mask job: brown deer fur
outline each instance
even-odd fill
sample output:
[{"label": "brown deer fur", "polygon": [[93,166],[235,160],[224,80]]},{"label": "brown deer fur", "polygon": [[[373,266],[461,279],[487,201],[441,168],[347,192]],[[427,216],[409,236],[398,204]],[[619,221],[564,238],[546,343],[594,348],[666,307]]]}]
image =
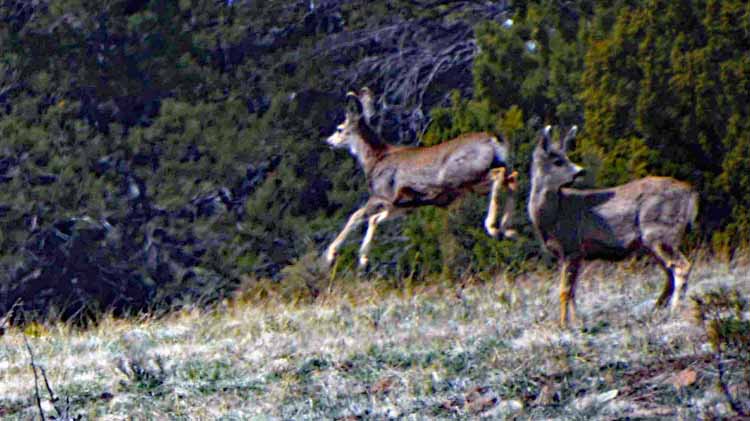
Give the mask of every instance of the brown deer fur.
[{"label": "brown deer fur", "polygon": [[373,113],[371,92],[364,87],[358,94],[350,93],[347,97],[349,102],[345,120],[327,140],[332,147],[347,147],[363,167],[367,179],[370,197],[365,205],[352,214],[344,228],[327,250],[326,259],[331,264],[335,258],[338,248],[353,227],[369,217],[369,225],[360,249],[360,265],[365,266],[368,261],[369,246],[378,224],[387,219],[414,208],[427,205],[446,206],[468,192],[490,193],[490,204],[485,226],[490,235],[497,236],[501,233],[507,236],[515,235],[509,226],[514,203],[513,193],[508,196],[499,229],[496,225],[500,189],[504,186],[514,192],[516,188],[516,173],[510,173],[508,166],[509,146],[505,141],[489,133],[471,133],[431,147],[412,147],[396,146],[385,143],[369,125],[369,120]]},{"label": "brown deer fur", "polygon": [[531,174],[531,191],[528,203],[528,212],[536,232],[544,247],[561,261],[560,298],[560,325],[565,326],[568,322],[568,309],[571,320],[575,321],[575,289],[581,261],[595,259],[612,260],[624,258],[639,250],[647,252],[659,262],[666,274],[666,284],[656,304],[657,309],[671,300],[671,311],[678,306],[680,295],[686,291],[691,264],[678,248],[686,229],[694,223],[698,207],[698,194],[689,184],[665,177],[647,177],[611,188],[584,190],[568,188],[585,170],[569,160],[566,154],[567,143],[576,135],[575,125],[557,147],[551,142],[549,125],[542,133],[533,155]]}]

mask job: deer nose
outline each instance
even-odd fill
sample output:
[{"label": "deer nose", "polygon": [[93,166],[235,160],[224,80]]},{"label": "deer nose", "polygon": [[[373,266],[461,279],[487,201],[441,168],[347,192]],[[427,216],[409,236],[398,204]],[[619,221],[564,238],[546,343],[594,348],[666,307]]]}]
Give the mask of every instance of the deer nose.
[{"label": "deer nose", "polygon": [[585,176],[587,172],[585,168],[579,167],[577,167],[576,177],[583,177]]}]

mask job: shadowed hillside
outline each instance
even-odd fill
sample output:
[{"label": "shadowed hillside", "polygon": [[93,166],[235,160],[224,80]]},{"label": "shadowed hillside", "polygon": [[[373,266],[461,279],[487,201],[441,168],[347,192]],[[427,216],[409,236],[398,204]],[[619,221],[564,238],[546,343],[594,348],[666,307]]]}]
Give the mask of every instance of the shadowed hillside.
[{"label": "shadowed hillside", "polygon": [[[376,95],[373,128],[391,143],[432,145],[466,132],[484,130],[506,135],[513,148],[512,164],[521,175],[516,224],[522,236],[514,242],[489,239],[480,226],[487,198],[468,199],[448,210],[423,209],[379,235],[371,255],[371,275],[403,280],[455,279],[473,274],[487,279],[500,272],[520,273],[545,261],[525,215],[528,166],[536,132],[546,124],[583,128],[571,157],[590,170],[585,185],[614,185],[648,174],[675,177],[692,183],[701,194],[698,226],[687,243],[692,248],[701,244],[724,258],[746,246],[749,238],[748,125],[748,5],[741,1],[677,2],[473,2],[449,0],[343,1],[183,1],[109,0],[101,2],[1,0],[0,13],[0,315],[17,303],[15,318],[61,317],[85,322],[110,309],[122,315],[133,311],[178,308],[186,302],[215,302],[249,278],[279,283],[290,273],[301,273],[317,282],[327,279],[313,263],[347,217],[366,197],[366,182],[355,161],[341,151],[330,151],[321,140],[342,120],[346,91],[368,85]],[[354,243],[343,248],[337,273],[354,274]]]}]

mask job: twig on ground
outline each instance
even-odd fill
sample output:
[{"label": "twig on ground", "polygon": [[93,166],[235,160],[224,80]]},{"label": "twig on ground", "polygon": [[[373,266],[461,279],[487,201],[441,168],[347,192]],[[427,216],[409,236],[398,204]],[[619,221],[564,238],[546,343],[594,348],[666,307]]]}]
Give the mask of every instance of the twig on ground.
[{"label": "twig on ground", "polygon": [[39,366],[46,388],[50,397],[50,400],[58,415],[58,418],[61,419],[63,418],[63,412],[61,412],[57,405],[58,397],[56,397],[49,384],[45,369],[41,366]]},{"label": "twig on ground", "polygon": [[23,336],[26,347],[30,356],[30,364],[32,368],[34,376],[35,384],[35,396],[38,409],[41,419],[43,421],[46,419],[42,408],[40,395],[39,394],[38,376],[36,366],[32,349],[25,334]]},{"label": "twig on ground", "polygon": [[716,363],[718,371],[718,379],[717,379],[720,389],[724,395],[733,411],[741,417],[745,417],[748,415],[744,410],[742,406],[732,395],[729,389],[727,384],[724,379],[725,375],[725,370],[723,360],[722,352],[720,348],[721,347],[717,347],[716,358]]}]

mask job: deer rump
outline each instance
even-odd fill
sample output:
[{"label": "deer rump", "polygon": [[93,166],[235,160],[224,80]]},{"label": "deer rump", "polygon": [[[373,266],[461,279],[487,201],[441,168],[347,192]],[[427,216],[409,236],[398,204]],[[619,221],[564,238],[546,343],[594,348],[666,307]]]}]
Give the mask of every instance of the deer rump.
[{"label": "deer rump", "polygon": [[371,196],[386,200],[395,206],[404,208],[428,205],[447,206],[467,192],[488,193],[491,184],[490,171],[495,168],[507,167],[507,146],[499,141],[494,135],[487,133],[480,133],[462,137],[430,147],[399,147],[387,152],[375,166],[369,175]]},{"label": "deer rump", "polygon": [[697,193],[687,184],[668,177],[647,177],[614,188],[591,190],[581,190],[566,188],[560,190],[559,210],[557,217],[555,241],[543,241],[554,254],[577,249],[585,260],[597,259],[614,260],[624,259],[634,252],[644,252],[653,244],[678,245],[686,229],[694,223],[697,211]]}]

